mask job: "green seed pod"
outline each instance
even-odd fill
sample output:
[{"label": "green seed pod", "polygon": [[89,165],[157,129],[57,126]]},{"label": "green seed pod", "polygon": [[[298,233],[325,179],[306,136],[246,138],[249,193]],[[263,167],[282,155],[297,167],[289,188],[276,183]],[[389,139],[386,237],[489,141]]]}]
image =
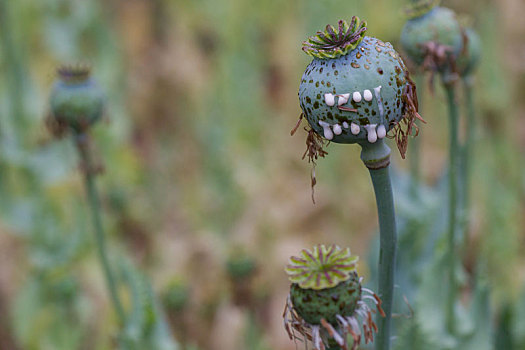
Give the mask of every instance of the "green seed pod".
[{"label": "green seed pod", "polygon": [[311,289],[303,289],[297,284],[292,284],[290,292],[291,301],[298,314],[307,322],[311,324],[320,324],[323,318],[330,323],[335,324],[337,323],[336,315],[352,315],[357,307],[358,301],[360,301],[362,292],[357,273],[353,272],[349,274],[349,279],[340,283],[334,287],[319,290]]},{"label": "green seed pod", "polygon": [[361,280],[355,271],[357,257],[351,255],[349,249],[344,250],[334,245],[327,247],[323,245],[318,245],[312,251],[302,250],[299,257],[291,257],[288,265],[285,269],[292,283],[288,300],[285,310],[285,328],[292,340],[295,336],[291,329],[296,330],[304,336],[310,335],[316,349],[321,349],[323,344],[327,347],[337,344],[346,348],[348,335],[352,335],[355,347],[361,342],[361,331],[357,316],[362,317],[364,338],[366,342],[372,341],[374,331],[376,327],[371,317],[372,311],[364,301],[372,301],[382,315],[379,298],[371,291],[361,286]]},{"label": "green seed pod", "polygon": [[[364,36],[366,29],[366,22],[361,22],[354,16],[350,24],[340,20],[337,29],[329,25],[324,32],[320,32],[303,43],[303,50],[314,58],[304,72],[299,89],[299,100],[301,108],[312,129],[327,140],[338,143],[374,143],[379,139],[386,137],[390,129],[398,128],[394,134],[403,157],[406,150],[407,130],[402,130],[400,122],[405,119],[410,129],[417,114],[417,98],[414,84],[410,79],[405,65],[400,56],[393,48],[391,44],[372,37]],[[310,152],[309,159],[316,159],[320,152],[314,153]],[[307,140],[309,150],[313,143]]]},{"label": "green seed pod", "polygon": [[464,31],[466,40],[465,41],[465,48],[462,53],[458,59],[457,64],[458,72],[462,77],[466,77],[470,75],[475,71],[479,64],[481,57],[482,48],[481,47],[481,41],[479,37],[475,31],[471,28],[468,28]]},{"label": "green seed pod", "polygon": [[414,3],[408,11],[410,18],[405,25],[402,31],[401,38],[401,45],[411,60],[418,65],[422,65],[424,69],[434,71],[442,72],[453,69],[453,63],[460,54],[463,48],[463,35],[461,27],[457,20],[455,13],[450,9],[438,6],[439,1],[431,0],[423,0]]},{"label": "green seed pod", "polygon": [[238,249],[232,253],[226,263],[226,269],[230,277],[234,280],[238,280],[247,278],[251,276],[255,273],[257,266],[255,259],[250,256],[246,253]]},{"label": "green seed pod", "polygon": [[169,311],[180,311],[187,307],[190,299],[190,292],[189,287],[183,280],[179,279],[173,279],[166,288],[163,294],[162,299],[164,304]]},{"label": "green seed pod", "polygon": [[104,107],[104,96],[101,90],[96,83],[90,76],[90,67],[80,65],[78,66],[63,66],[58,69],[58,78],[54,84],[50,99],[53,131],[59,134],[63,134],[68,130],[72,130],[77,133],[83,133],[92,125],[102,118]]}]

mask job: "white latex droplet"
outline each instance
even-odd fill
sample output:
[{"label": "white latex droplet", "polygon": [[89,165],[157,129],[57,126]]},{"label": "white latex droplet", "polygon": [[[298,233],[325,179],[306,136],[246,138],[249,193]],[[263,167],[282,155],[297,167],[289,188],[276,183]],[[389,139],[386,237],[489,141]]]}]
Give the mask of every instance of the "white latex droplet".
[{"label": "white latex droplet", "polygon": [[323,131],[325,139],[330,140],[332,140],[334,136],[329,124],[323,121],[319,121],[319,125],[323,127]]},{"label": "white latex droplet", "polygon": [[347,122],[346,121],[342,123],[342,124],[344,128],[348,128],[349,126]]},{"label": "white latex droplet", "polygon": [[339,124],[335,124],[334,126],[333,124],[333,133],[336,135],[340,135],[342,133],[342,129],[340,125]]},{"label": "white latex droplet", "polygon": [[338,104],[338,106],[340,106],[347,103],[350,97],[350,95],[348,92],[347,94],[343,94],[339,95]]},{"label": "white latex droplet", "polygon": [[377,137],[380,139],[384,138],[386,135],[386,130],[385,126],[381,124],[377,128]]},{"label": "white latex droplet", "polygon": [[328,93],[324,95],[325,101],[325,103],[329,106],[334,106],[335,102],[334,94]]},{"label": "white latex droplet", "polygon": [[368,90],[364,90],[363,97],[365,101],[372,101],[373,97],[373,96],[371,91],[367,89]]},{"label": "white latex droplet", "polygon": [[350,126],[351,128],[351,132],[354,136],[355,135],[359,134],[360,130],[360,129],[359,125],[356,124],[352,122]]},{"label": "white latex droplet", "polygon": [[369,124],[364,126],[364,127],[367,131],[368,135],[368,140],[370,143],[374,143],[377,141],[377,137],[376,128],[377,124]]},{"label": "white latex droplet", "polygon": [[360,92],[356,92],[358,91],[354,92],[353,91],[353,95],[352,97],[355,102],[361,102],[362,97],[361,96]]}]

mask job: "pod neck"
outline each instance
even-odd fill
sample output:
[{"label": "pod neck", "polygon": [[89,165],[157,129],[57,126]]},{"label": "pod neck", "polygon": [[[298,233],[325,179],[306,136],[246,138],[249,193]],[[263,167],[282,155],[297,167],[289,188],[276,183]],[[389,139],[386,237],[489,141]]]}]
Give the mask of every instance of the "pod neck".
[{"label": "pod neck", "polygon": [[362,146],[361,159],[368,169],[379,169],[387,167],[390,163],[390,158],[391,150],[386,144],[383,139],[379,139],[374,143],[360,143],[361,148]]}]

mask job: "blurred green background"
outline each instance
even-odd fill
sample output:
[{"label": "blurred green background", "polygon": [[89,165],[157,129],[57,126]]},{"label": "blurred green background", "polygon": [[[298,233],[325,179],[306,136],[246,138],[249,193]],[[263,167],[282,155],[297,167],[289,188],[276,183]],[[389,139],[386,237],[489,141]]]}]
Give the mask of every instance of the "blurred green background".
[{"label": "blurred green background", "polygon": [[[326,25],[356,15],[368,21],[368,34],[392,42],[399,51],[399,35],[405,20],[402,1],[372,0],[262,1],[230,0],[105,0],[0,0],[0,349],[111,349],[118,331],[96,256],[77,157],[71,140],[53,140],[42,123],[49,110],[47,100],[58,64],[83,61],[93,65],[93,74],[107,94],[107,121],[93,128],[97,159],[107,168],[99,182],[113,262],[127,259],[147,274],[162,302],[173,334],[184,349],[295,349],[283,330],[281,316],[289,285],[283,270],[289,256],[318,243],[336,243],[361,256],[359,271],[366,276],[371,269],[366,258],[377,228],[375,201],[366,168],[359,162],[359,147],[330,144],[327,157],[317,163],[316,206],[311,203],[309,164],[301,159],[305,146],[305,131],[289,137],[300,113],[297,96],[300,78],[310,58],[301,51],[301,41]],[[497,316],[521,297],[524,278],[525,106],[525,3],[521,0],[457,0],[442,3],[465,16],[482,37],[484,52],[475,87],[477,118],[471,222],[463,265],[467,272],[482,263]],[[432,96],[426,81],[417,88],[423,100],[421,114],[427,121],[420,134],[422,171],[426,184],[435,185],[446,171],[447,120],[443,94],[438,83]],[[394,151],[394,164],[402,173],[409,165]],[[247,264],[252,278],[238,278]],[[418,211],[405,202],[400,211]],[[231,260],[243,256],[249,263]],[[525,338],[523,328],[515,336]]]}]

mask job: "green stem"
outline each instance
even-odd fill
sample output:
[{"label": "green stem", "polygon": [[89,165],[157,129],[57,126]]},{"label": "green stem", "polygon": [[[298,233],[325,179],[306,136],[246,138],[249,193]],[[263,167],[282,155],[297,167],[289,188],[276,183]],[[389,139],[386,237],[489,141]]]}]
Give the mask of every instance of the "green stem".
[{"label": "green stem", "polygon": [[76,145],[80,155],[84,172],[85,187],[91,209],[93,222],[95,230],[95,235],[98,253],[105,277],[107,286],[116,312],[121,325],[125,319],[124,309],[118,295],[115,280],[111,270],[106,248],[105,239],[105,234],[103,229],[101,217],[100,200],[96,189],[95,180],[94,168],[89,148],[88,139],[88,135],[84,134],[80,134],[75,136]]},{"label": "green stem", "polygon": [[463,191],[462,213],[463,217],[462,223],[463,239],[466,245],[468,232],[468,213],[470,209],[470,181],[472,150],[473,146],[476,122],[475,117],[475,112],[473,100],[473,95],[472,91],[473,87],[472,77],[467,77],[463,78],[467,119],[466,122],[466,127],[465,142],[462,155],[462,164],[463,168],[461,182],[461,187]]},{"label": "green stem", "polygon": [[460,152],[458,142],[458,109],[455,96],[455,85],[453,81],[444,84],[447,98],[449,113],[449,127],[450,131],[449,140],[449,214],[448,237],[449,272],[448,270],[449,288],[446,309],[446,323],[448,331],[453,335],[455,328],[455,312],[456,290],[457,289],[455,272],[456,262],[456,239],[455,235],[457,222],[457,192],[458,156]]},{"label": "green stem", "polygon": [[379,272],[379,281],[378,292],[381,299],[384,312],[386,316],[382,317],[377,320],[378,328],[378,333],[375,343],[375,350],[386,350],[390,349],[391,320],[392,313],[394,286],[394,274],[396,258],[397,238],[393,196],[391,182],[389,172],[390,150],[383,140],[379,140],[373,144],[362,144],[362,148],[361,158],[369,170],[375,193],[378,212],[380,235]]},{"label": "green stem", "polygon": [[8,103],[10,118],[15,127],[17,141],[27,133],[27,124],[23,109],[23,86],[24,76],[22,64],[13,37],[13,30],[11,13],[11,9],[7,0],[0,0],[0,39],[2,46],[5,63],[5,75],[8,88],[9,99]]}]

